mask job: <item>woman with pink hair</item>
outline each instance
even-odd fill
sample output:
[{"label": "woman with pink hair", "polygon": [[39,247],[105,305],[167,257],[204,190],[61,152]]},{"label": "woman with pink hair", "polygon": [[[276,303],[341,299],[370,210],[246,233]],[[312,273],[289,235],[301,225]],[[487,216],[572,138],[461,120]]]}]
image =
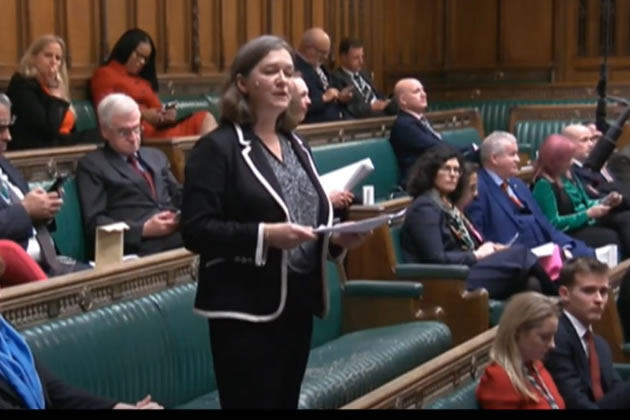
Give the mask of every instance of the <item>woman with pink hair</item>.
[{"label": "woman with pink hair", "polygon": [[601,200],[594,200],[590,199],[584,187],[577,177],[573,174],[571,168],[576,148],[575,144],[569,139],[559,134],[553,134],[546,138],[539,150],[539,158],[535,166],[533,195],[542,210],[553,226],[575,238],[582,240],[588,245],[595,248],[610,244],[614,244],[618,246],[621,256],[626,255],[629,250],[622,249],[623,242],[621,235],[627,234],[626,238],[630,240],[630,233],[623,230],[616,230],[620,226],[611,226],[607,216],[612,207],[619,204],[620,200],[612,194]]}]

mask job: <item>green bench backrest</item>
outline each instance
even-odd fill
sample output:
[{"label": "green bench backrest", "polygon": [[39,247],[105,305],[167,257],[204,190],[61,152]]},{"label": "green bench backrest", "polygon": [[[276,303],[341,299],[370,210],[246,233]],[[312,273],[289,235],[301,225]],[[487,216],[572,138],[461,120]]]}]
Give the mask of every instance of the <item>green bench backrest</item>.
[{"label": "green bench backrest", "polygon": [[64,185],[64,196],[63,205],[55,217],[56,225],[56,231],[51,234],[61,255],[68,256],[78,261],[83,262],[87,262],[86,243],[82,213],[77,184],[75,179],[71,177]]},{"label": "green bench backrest", "polygon": [[91,101],[87,100],[75,100],[71,101],[76,113],[76,131],[84,131],[98,128],[98,121],[95,110]]},{"label": "green bench backrest", "polygon": [[120,401],[135,402],[150,393],[154,400],[168,407],[179,405],[201,395],[214,391],[216,387],[212,366],[207,321],[193,314],[192,309],[196,285],[192,283],[145,297],[115,304],[64,320],[50,322],[40,326],[22,331],[35,356],[54,373],[69,383],[94,393]]},{"label": "green bench backrest", "polygon": [[465,129],[450,130],[446,130],[441,133],[443,140],[448,143],[459,148],[469,146],[473,144],[481,145],[482,140],[480,137],[479,133],[476,129],[472,128],[463,128]]},{"label": "green bench backrest", "polygon": [[403,258],[401,243],[400,236],[402,228],[402,225],[399,225],[390,227],[390,233],[392,241],[393,247],[394,252],[397,263],[402,263],[404,261]]},{"label": "green bench backrest", "polygon": [[508,131],[509,127],[509,117],[511,109],[516,106],[528,105],[581,104],[595,103],[595,100],[581,99],[569,99],[547,100],[542,99],[538,100],[477,100],[455,101],[444,101],[430,102],[428,111],[434,111],[458,108],[477,108],[482,116],[483,125],[487,134],[489,134],[496,130]]},{"label": "green bench backrest", "polygon": [[201,94],[199,95],[168,95],[160,96],[160,100],[164,103],[173,101],[177,101],[177,119],[180,120],[185,118],[199,111],[209,111],[218,121],[219,113],[219,108],[217,105],[218,98],[211,95],[205,95]]},{"label": "green bench backrest", "polygon": [[397,160],[393,150],[387,138],[376,138],[372,139],[325,145],[313,148],[313,156],[320,176],[368,157],[372,160],[375,170],[354,189],[355,196],[362,197],[362,185],[374,185],[374,194],[375,200],[387,198],[397,187],[399,179],[399,170]]},{"label": "green bench backrest", "polygon": [[324,319],[314,318],[311,348],[315,348],[342,336],[342,301],[340,281],[336,265],[332,262],[328,262],[327,265],[329,299],[329,311],[327,315]]},{"label": "green bench backrest", "polygon": [[439,398],[426,408],[429,409],[464,410],[468,410],[481,409],[481,408],[476,398],[476,391],[479,381],[475,380],[469,384],[459,387],[450,394],[442,398]]}]

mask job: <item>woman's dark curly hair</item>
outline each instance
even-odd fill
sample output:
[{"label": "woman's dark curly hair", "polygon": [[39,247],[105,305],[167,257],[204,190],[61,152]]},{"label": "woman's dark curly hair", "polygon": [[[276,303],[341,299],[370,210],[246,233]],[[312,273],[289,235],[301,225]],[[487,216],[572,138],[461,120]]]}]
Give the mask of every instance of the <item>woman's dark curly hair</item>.
[{"label": "woman's dark curly hair", "polygon": [[[413,198],[417,197],[434,188],[437,173],[444,163],[449,160],[455,158],[459,161],[460,168],[464,168],[464,160],[458,151],[451,146],[445,143],[440,143],[423,153],[414,164],[410,172],[410,176],[407,183],[407,191]],[[460,176],[455,192],[459,191],[460,196],[464,185]]]},{"label": "woman's dark curly hair", "polygon": [[151,85],[153,90],[157,92],[159,87],[157,78],[156,59],[156,47],[150,35],[146,32],[137,28],[129,30],[122,35],[113,48],[107,61],[107,63],[115,60],[124,65],[140,43],[145,42],[151,44],[151,55],[138,75],[148,81]]},{"label": "woman's dark curly hair", "polygon": [[456,188],[453,192],[449,197],[451,201],[455,204],[461,199],[466,189],[469,185],[470,179],[472,174],[478,172],[479,165],[473,162],[465,161],[460,177],[459,181]]}]

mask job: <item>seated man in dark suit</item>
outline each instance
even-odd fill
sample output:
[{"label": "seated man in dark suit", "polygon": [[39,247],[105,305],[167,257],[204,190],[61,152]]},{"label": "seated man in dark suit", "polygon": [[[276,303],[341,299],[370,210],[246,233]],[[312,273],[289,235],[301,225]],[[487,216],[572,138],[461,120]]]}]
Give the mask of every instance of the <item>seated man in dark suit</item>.
[{"label": "seated man in dark suit", "polygon": [[573,170],[583,183],[589,196],[594,199],[600,199],[612,192],[617,192],[621,194],[623,198],[623,203],[615,209],[621,211],[630,209],[630,188],[617,181],[604,165],[600,172],[595,172],[583,166],[602,134],[596,130],[580,124],[573,124],[566,127],[563,131],[563,135],[570,139],[576,144],[577,148],[574,158]]},{"label": "seated man in dark suit", "polygon": [[348,88],[352,88],[352,97],[350,101],[344,105],[344,109],[349,116],[356,119],[363,118],[393,115],[397,113],[397,104],[389,99],[385,99],[376,89],[368,72],[363,70],[364,49],[362,43],[356,40],[346,38],[341,41],[339,48],[339,59],[341,66],[330,75],[333,87],[341,91]]},{"label": "seated man in dark suit", "polygon": [[51,230],[55,228],[54,218],[63,203],[61,198],[57,192],[47,192],[41,188],[36,188],[30,191],[27,183],[20,171],[16,168],[3,156],[11,139],[10,128],[14,120],[11,111],[11,100],[4,94],[0,94],[0,239],[8,239],[20,244],[32,258],[36,261],[49,277],[66,274],[70,272],[87,268],[83,265],[58,259],[56,247],[50,234]]},{"label": "seated man in dark suit", "polygon": [[182,194],[182,188],[170,171],[168,161],[162,152],[152,148],[140,147],[142,133],[140,111],[135,101],[124,94],[112,94],[101,102],[97,110],[102,133],[107,142],[102,148],[86,155],[78,164],[77,179],[88,243],[93,246],[97,227],[123,221],[131,228],[124,235],[124,254],[148,255],[184,246],[179,231],[179,210]]},{"label": "seated man in dark suit", "polygon": [[574,239],[553,227],[541,211],[528,186],[519,179],[514,177],[518,174],[520,161],[516,138],[509,132],[494,132],[483,141],[481,148],[481,162],[483,167],[478,174],[478,195],[468,208],[468,214],[473,224],[479,228],[486,239],[496,243],[507,244],[512,242],[532,248],[552,242],[569,251],[574,256],[594,256],[594,250],[582,242]]},{"label": "seated man in dark suit", "polygon": [[332,86],[329,74],[323,65],[327,61],[330,54],[331,42],[327,33],[320,28],[311,28],[304,33],[295,57],[295,69],[300,72],[309,90],[311,104],[303,123],[317,123],[343,120],[346,116],[343,110],[343,105],[349,102],[352,98],[352,89],[347,89],[340,91]]},{"label": "seated man in dark suit", "polygon": [[[396,155],[400,170],[400,186],[406,188],[409,171],[420,155],[433,146],[439,144],[442,140],[441,135],[433,129],[424,115],[427,107],[427,96],[423,86],[418,79],[402,79],[396,85],[394,91],[395,98],[399,108],[398,115],[390,133],[390,141]],[[460,152],[468,159],[475,159],[476,146],[463,148]]]},{"label": "seated man in dark suit", "polygon": [[613,367],[613,361],[609,345],[603,338],[593,333],[591,324],[600,320],[609,298],[609,289],[608,266],[591,258],[579,258],[565,263],[558,280],[560,284],[559,291],[560,300],[563,310],[555,337],[555,348],[547,356],[545,364],[566,404],[566,409],[630,409],[630,382],[623,382]]}]

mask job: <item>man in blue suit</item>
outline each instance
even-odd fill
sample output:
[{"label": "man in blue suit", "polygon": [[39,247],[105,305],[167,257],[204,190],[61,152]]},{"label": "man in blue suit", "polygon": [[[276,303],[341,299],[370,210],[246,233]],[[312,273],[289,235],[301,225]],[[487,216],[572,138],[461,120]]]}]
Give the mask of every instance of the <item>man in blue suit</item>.
[{"label": "man in blue suit", "polygon": [[566,409],[630,409],[630,383],[622,381],[613,366],[613,361],[608,343],[601,337],[593,333],[591,324],[600,320],[609,297],[609,289],[608,266],[594,259],[586,258],[579,258],[565,263],[558,280],[560,301],[563,309],[555,336],[555,347],[547,356],[545,364],[566,404]]},{"label": "man in blue suit", "polygon": [[[399,109],[397,117],[392,127],[390,135],[390,142],[397,158],[400,171],[400,185],[406,189],[407,180],[410,170],[420,155],[442,141],[442,137],[431,125],[424,114],[428,105],[426,92],[420,81],[412,78],[399,80],[394,89],[394,94]],[[473,160],[477,160],[476,153],[477,147],[474,145],[461,148],[460,152],[466,157]]]},{"label": "man in blue suit", "polygon": [[483,167],[478,173],[478,196],[467,210],[471,220],[481,231],[484,237],[493,242],[507,244],[516,238],[515,242],[532,248],[552,242],[569,251],[574,256],[594,256],[594,250],[582,242],[574,239],[553,227],[543,214],[524,182],[514,176],[518,174],[520,162],[516,138],[510,133],[497,131],[493,133],[484,140],[481,147],[481,162]]}]

